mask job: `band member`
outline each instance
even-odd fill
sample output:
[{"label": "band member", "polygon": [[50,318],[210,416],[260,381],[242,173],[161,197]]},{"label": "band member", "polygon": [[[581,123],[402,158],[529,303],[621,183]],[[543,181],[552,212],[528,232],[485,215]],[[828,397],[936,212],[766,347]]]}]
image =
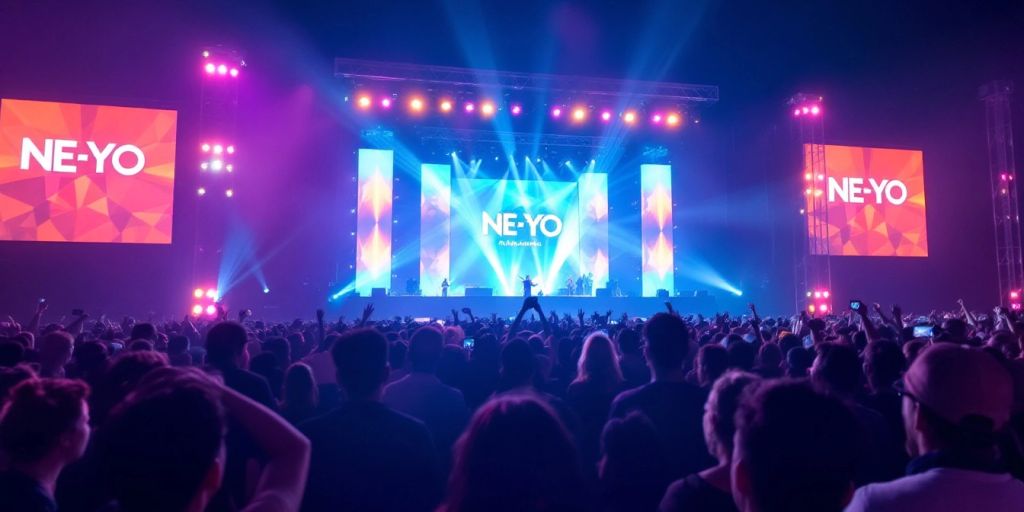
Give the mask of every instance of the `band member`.
[{"label": "band member", "polygon": [[585,276],[581,275],[575,280],[576,290],[581,294],[585,294],[584,285],[584,277]]},{"label": "band member", "polygon": [[449,282],[447,278],[446,278],[442,281],[441,285],[442,291],[441,296],[443,297],[447,297],[448,295],[448,290],[450,286]]},{"label": "band member", "polygon": [[567,279],[566,283],[566,287],[568,291],[569,295],[575,295],[576,290],[575,286],[575,282],[571,275]]},{"label": "band member", "polygon": [[523,296],[528,297],[532,296],[532,288],[538,285],[534,283],[529,275],[524,276],[526,277],[521,277],[523,285]]}]

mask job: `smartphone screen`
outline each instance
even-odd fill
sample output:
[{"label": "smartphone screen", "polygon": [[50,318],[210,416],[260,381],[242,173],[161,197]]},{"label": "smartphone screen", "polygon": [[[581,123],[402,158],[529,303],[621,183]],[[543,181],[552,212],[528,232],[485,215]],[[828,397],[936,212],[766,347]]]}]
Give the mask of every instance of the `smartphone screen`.
[{"label": "smartphone screen", "polygon": [[916,338],[920,338],[931,337],[933,334],[933,326],[929,325],[919,325],[913,327],[913,336]]},{"label": "smartphone screen", "polygon": [[463,348],[465,349],[469,349],[469,350],[473,349],[475,341],[474,338],[468,337],[463,340]]}]

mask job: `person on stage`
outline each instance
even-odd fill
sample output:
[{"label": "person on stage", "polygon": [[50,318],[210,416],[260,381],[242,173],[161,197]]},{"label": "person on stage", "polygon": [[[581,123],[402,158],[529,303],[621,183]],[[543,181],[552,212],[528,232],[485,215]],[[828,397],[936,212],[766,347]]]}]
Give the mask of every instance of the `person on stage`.
[{"label": "person on stage", "polygon": [[566,287],[570,296],[575,295],[576,290],[575,286],[575,282],[571,275],[567,278],[566,285]]},{"label": "person on stage", "polygon": [[533,282],[530,275],[526,275],[525,277],[521,277],[523,285],[523,297],[532,297],[532,288],[538,285],[534,282]]},{"label": "person on stage", "polygon": [[441,296],[443,297],[447,297],[448,295],[448,290],[450,286],[450,284],[447,278],[446,278],[442,281],[441,285],[442,291]]}]

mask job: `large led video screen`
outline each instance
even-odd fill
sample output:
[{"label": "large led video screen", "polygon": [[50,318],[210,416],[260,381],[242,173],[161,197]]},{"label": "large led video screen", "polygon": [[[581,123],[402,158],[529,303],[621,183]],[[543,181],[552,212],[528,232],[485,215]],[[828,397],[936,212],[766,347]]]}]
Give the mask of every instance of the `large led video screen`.
[{"label": "large led video screen", "polygon": [[[894,149],[825,145],[825,193],[827,208],[827,246],[831,256],[871,256],[926,257],[928,253],[923,154],[920,150]],[[810,162],[811,148],[808,144],[805,148],[805,162]],[[809,232],[814,237],[811,216],[807,216]],[[808,194],[808,212],[814,198]],[[812,170],[808,168],[804,173],[814,179]]]},{"label": "large led video screen", "polygon": [[168,110],[6,99],[0,101],[0,240],[25,241],[167,244],[171,243],[172,229],[176,112]]},{"label": "large led video screen", "polygon": [[456,290],[472,287],[491,288],[495,295],[522,295],[522,280],[528,276],[537,286],[535,293],[555,294],[568,279],[579,276],[581,268],[580,241],[579,191],[576,182],[496,179],[459,179],[454,181],[451,197],[451,275]]}]

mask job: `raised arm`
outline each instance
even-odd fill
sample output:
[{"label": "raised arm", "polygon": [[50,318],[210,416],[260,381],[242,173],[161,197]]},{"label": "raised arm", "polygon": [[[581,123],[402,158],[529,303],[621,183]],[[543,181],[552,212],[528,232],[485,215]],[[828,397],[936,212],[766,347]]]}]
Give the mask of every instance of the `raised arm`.
[{"label": "raised arm", "polygon": [[29,322],[25,325],[24,330],[30,332],[34,335],[38,335],[40,325],[42,316],[48,307],[48,305],[45,299],[41,299],[37,305],[34,313]]},{"label": "raised arm", "polygon": [[757,312],[754,303],[749,303],[748,305],[752,315],[751,324],[753,328],[755,337],[758,341],[758,345],[762,344],[765,342],[761,328],[762,321]]}]

